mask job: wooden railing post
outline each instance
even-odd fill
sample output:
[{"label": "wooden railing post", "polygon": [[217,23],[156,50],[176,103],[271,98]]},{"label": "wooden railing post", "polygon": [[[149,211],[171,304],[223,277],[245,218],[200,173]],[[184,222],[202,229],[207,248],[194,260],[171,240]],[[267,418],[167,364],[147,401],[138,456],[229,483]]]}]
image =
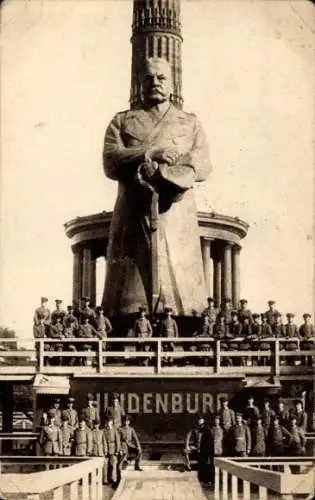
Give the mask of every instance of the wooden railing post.
[{"label": "wooden railing post", "polygon": [[250,500],[250,482],[243,480],[243,500]]},{"label": "wooden railing post", "polygon": [[90,491],[90,495],[92,500],[94,499],[96,500],[97,498],[97,484],[96,486],[97,478],[97,470],[93,470],[90,475],[91,481]]},{"label": "wooden railing post", "polygon": [[69,500],[78,500],[79,496],[78,495],[78,481],[76,480],[70,484],[70,493]]},{"label": "wooden railing post", "polygon": [[38,494],[29,494],[26,496],[26,500],[40,500],[40,495]]},{"label": "wooden railing post", "polygon": [[44,365],[44,340],[39,340],[39,371],[40,373],[43,369]]},{"label": "wooden railing post", "polygon": [[96,485],[97,490],[96,499],[98,500],[102,500],[103,496],[103,468],[104,467],[100,466],[96,469],[96,475],[97,487]]},{"label": "wooden railing post", "polygon": [[82,499],[86,499],[87,500],[90,498],[89,495],[89,475],[87,474],[82,477]]},{"label": "wooden railing post", "polygon": [[279,343],[279,339],[275,339],[274,342],[273,357],[274,355],[273,366],[273,371],[275,376],[279,376],[280,374],[280,358],[279,354],[280,348]]},{"label": "wooden railing post", "polygon": [[53,490],[53,495],[52,500],[62,500],[64,499],[63,492],[63,486],[61,486]]},{"label": "wooden railing post", "polygon": [[220,373],[220,366],[221,362],[220,355],[220,342],[218,339],[215,344],[215,373]]},{"label": "wooden railing post", "polygon": [[259,500],[267,500],[267,488],[260,486],[259,487],[259,493],[258,491]]},{"label": "wooden railing post", "polygon": [[215,469],[215,477],[214,494],[214,500],[220,500],[220,471],[219,467],[216,466]]},{"label": "wooden railing post", "polygon": [[157,352],[156,350],[157,355],[156,362],[157,360],[157,365],[156,367],[157,373],[161,373],[162,363],[162,343],[161,339],[157,339]]},{"label": "wooden railing post", "polygon": [[103,362],[102,342],[101,339],[100,341],[99,339],[98,346],[98,372],[100,373],[102,372]]},{"label": "wooden railing post", "polygon": [[[233,474],[232,477],[232,497],[231,495],[232,500],[238,500],[238,477]],[[223,497],[226,498],[228,497]]]}]

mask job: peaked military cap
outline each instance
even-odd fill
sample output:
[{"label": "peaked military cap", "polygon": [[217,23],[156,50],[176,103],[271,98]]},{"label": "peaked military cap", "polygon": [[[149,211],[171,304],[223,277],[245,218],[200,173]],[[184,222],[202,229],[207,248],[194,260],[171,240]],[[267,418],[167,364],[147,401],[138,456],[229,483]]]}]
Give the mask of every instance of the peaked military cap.
[{"label": "peaked military cap", "polygon": [[94,421],[94,425],[95,424],[99,425],[100,424],[100,420],[97,416]]},{"label": "peaked military cap", "polygon": [[67,308],[68,311],[70,311],[74,309],[75,308],[71,305],[68,305]]},{"label": "peaked military cap", "polygon": [[54,400],[54,404],[57,403],[59,404],[61,402],[60,398],[55,398]]},{"label": "peaked military cap", "polygon": [[124,423],[128,420],[130,423],[131,421],[131,417],[127,414],[125,415],[124,415],[122,419]]},{"label": "peaked military cap", "polygon": [[212,302],[210,303],[215,303],[215,301],[212,297],[208,297],[207,300],[208,303]]},{"label": "peaked military cap", "polygon": [[139,312],[146,312],[146,307],[142,306],[139,307]]},{"label": "peaked military cap", "polygon": [[48,302],[48,298],[44,297],[40,297],[42,298],[40,299],[42,303],[44,302]]},{"label": "peaked military cap", "polygon": [[82,301],[85,302],[89,302],[90,301],[90,297],[86,296],[84,297],[82,297]]},{"label": "peaked military cap", "polygon": [[75,398],[73,397],[69,397],[68,400],[68,402],[75,402]]},{"label": "peaked military cap", "polygon": [[87,398],[89,400],[94,400],[94,397],[92,393],[88,393]]},{"label": "peaked military cap", "polygon": [[48,416],[51,417],[51,418],[56,416],[56,410],[54,409],[50,409],[48,412]]},{"label": "peaked military cap", "polygon": [[303,316],[303,318],[311,318],[311,314],[307,313],[304,313]]},{"label": "peaked military cap", "polygon": [[223,303],[230,303],[231,301],[231,299],[229,298],[224,298],[223,301]]},{"label": "peaked military cap", "polygon": [[240,302],[241,304],[246,303],[248,303],[248,300],[246,299],[241,299]]},{"label": "peaked military cap", "polygon": [[168,312],[172,313],[173,311],[174,310],[170,307],[165,307],[164,311],[166,312],[164,313],[168,313]]},{"label": "peaked military cap", "polygon": [[268,305],[274,305],[275,303],[275,301],[273,300],[269,300],[268,303]]},{"label": "peaked military cap", "polygon": [[262,315],[258,313],[254,313],[252,316],[254,317],[252,318],[258,318],[262,316]]},{"label": "peaked military cap", "polygon": [[231,312],[231,316],[237,316],[238,318],[238,312],[234,310]]},{"label": "peaked military cap", "polygon": [[119,394],[117,392],[113,392],[112,395],[112,399],[119,399]]},{"label": "peaked military cap", "polygon": [[289,312],[289,313],[286,314],[286,317],[291,318],[295,317],[295,314]]},{"label": "peaked military cap", "polygon": [[104,310],[103,306],[98,306],[96,309],[97,312],[103,311]]},{"label": "peaked military cap", "polygon": [[86,421],[86,417],[85,417],[84,413],[81,413],[79,417],[79,421],[81,422],[85,421],[84,422]]},{"label": "peaked military cap", "polygon": [[61,304],[63,301],[60,299],[55,299],[55,303],[57,304]]},{"label": "peaked military cap", "polygon": [[63,413],[62,416],[62,420],[64,421],[68,421],[69,419],[69,415],[67,413]]},{"label": "peaked military cap", "polygon": [[243,414],[241,412],[237,412],[236,415],[237,416],[243,417]]}]

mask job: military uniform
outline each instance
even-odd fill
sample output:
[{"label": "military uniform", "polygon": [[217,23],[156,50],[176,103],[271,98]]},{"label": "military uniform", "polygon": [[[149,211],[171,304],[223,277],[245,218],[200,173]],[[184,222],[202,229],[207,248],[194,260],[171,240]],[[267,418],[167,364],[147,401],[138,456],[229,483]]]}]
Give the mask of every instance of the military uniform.
[{"label": "military uniform", "polygon": [[61,454],[65,456],[70,456],[72,455],[72,451],[74,432],[75,432],[73,427],[72,427],[68,424],[62,423],[61,427],[60,428],[62,443]]},{"label": "military uniform", "polygon": [[219,424],[215,424],[217,425],[212,426],[210,430],[211,440],[211,456],[222,456],[223,454],[223,444],[224,432],[222,428]]},{"label": "military uniform", "polygon": [[252,427],[259,416],[260,414],[258,407],[254,405],[250,406],[251,405],[247,405],[244,410],[243,415],[244,420],[248,423],[247,424],[250,428]]},{"label": "military uniform", "polygon": [[47,302],[47,298],[42,298],[41,300],[42,304],[41,306],[35,309],[34,316],[33,320],[35,325],[39,325],[41,319],[43,319],[45,324],[45,325],[49,325],[51,320],[51,314],[49,309],[45,306],[43,304]]},{"label": "military uniform", "polygon": [[63,320],[63,324],[65,328],[70,328],[75,332],[78,330],[79,324],[77,317],[74,315],[73,311],[68,311],[68,313],[64,316]]},{"label": "military uniform", "polygon": [[265,441],[266,435],[266,430],[261,423],[256,422],[252,428],[251,431],[251,455],[256,456],[265,456],[266,452],[266,445]]},{"label": "military uniform", "polygon": [[276,338],[284,338],[285,336],[285,328],[283,324],[281,323],[275,323],[272,325],[272,329],[273,337]]},{"label": "military uniform", "polygon": [[63,411],[62,416],[67,418],[69,422],[69,425],[74,429],[76,429],[77,428],[79,423],[77,411],[73,408],[68,408],[64,410]]},{"label": "military uniform", "polygon": [[104,432],[102,429],[96,428],[91,431],[92,435],[92,455],[95,456],[105,456],[105,445],[104,440],[105,440],[104,436]]},{"label": "military uniform", "polygon": [[135,459],[135,470],[139,469],[140,467],[141,454],[142,454],[141,446],[135,429],[131,426],[125,426],[125,425],[120,428],[119,433],[120,433],[121,449],[122,456],[121,463],[122,463],[126,460]]},{"label": "military uniform", "polygon": [[91,455],[92,451],[92,434],[90,429],[87,426],[83,428],[80,427],[75,430],[74,435],[74,455],[77,456],[87,456]]},{"label": "military uniform", "polygon": [[[188,432],[186,439],[185,448],[183,452],[184,456],[185,465],[190,471],[191,467],[190,464],[190,460],[197,460],[199,468],[203,459],[201,455],[203,446],[202,446],[206,429],[204,425],[202,428],[197,427]],[[210,449],[209,452],[210,455]]]},{"label": "military uniform", "polygon": [[235,423],[235,412],[230,408],[221,407],[219,412],[221,425],[225,433],[227,433]]},{"label": "military uniform", "polygon": [[[166,317],[161,320],[160,327],[160,336],[165,338],[178,337],[179,335],[178,327],[176,322],[174,318],[170,317]],[[163,343],[162,347],[164,351],[174,351],[174,345],[173,341],[168,343]],[[172,356],[169,358],[164,360],[172,364],[173,360]]]},{"label": "military uniform", "polygon": [[121,427],[122,423],[122,419],[125,415],[124,409],[122,408],[120,404],[116,405],[118,406],[112,405],[108,406],[108,407],[105,413],[108,418],[112,418],[114,423],[114,427],[117,429]]},{"label": "military uniform", "polygon": [[[289,321],[289,318],[293,318],[295,316],[291,313],[288,313],[287,316],[288,319],[288,323],[284,325],[284,334],[287,339],[293,338],[298,339],[299,337],[299,330],[296,324],[293,323]],[[298,340],[294,340],[296,341],[286,342],[285,345],[285,349],[289,351],[297,350],[299,346],[299,344]],[[286,362],[290,365],[294,365],[294,358],[292,357],[288,357]]]},{"label": "military uniform", "polygon": [[81,338],[90,338],[97,337],[97,331],[92,324],[89,323],[79,324],[78,336]]},{"label": "military uniform", "polygon": [[304,455],[305,451],[305,445],[306,441],[304,433],[298,426],[295,425],[290,428],[289,433],[290,431],[290,437],[288,445],[288,450],[290,454],[290,455],[297,456]]},{"label": "military uniform", "polygon": [[270,427],[267,438],[267,451],[268,455],[273,456],[280,456],[284,454],[285,446],[285,440],[290,440],[291,436],[287,429],[283,425],[279,425],[278,423],[273,422]]},{"label": "military uniform", "polygon": [[203,316],[207,316],[209,318],[209,322],[211,330],[211,336],[213,333],[213,328],[217,320],[218,315],[219,313],[219,309],[214,306],[214,301],[212,298],[208,298],[208,307],[204,309],[203,313]]},{"label": "military uniform", "polygon": [[275,414],[274,410],[270,408],[264,408],[261,413],[262,424],[265,431],[265,436],[269,435],[268,434],[271,423],[274,418]]},{"label": "military uniform", "polygon": [[39,442],[43,450],[44,455],[60,455],[62,452],[62,435],[59,427],[53,423],[48,424],[43,426],[40,433]]},{"label": "military uniform", "polygon": [[276,317],[280,314],[278,310],[273,307],[275,303],[274,301],[268,301],[268,303],[270,307],[264,314],[267,320],[267,323],[272,326],[276,321]]},{"label": "military uniform", "polygon": [[51,323],[49,333],[50,331],[50,337],[54,339],[61,339],[65,336],[63,335],[64,329],[63,325],[60,321],[53,324],[52,325]]},{"label": "military uniform", "polygon": [[95,325],[96,317],[96,312],[90,306],[86,305],[81,308],[80,309],[80,321],[78,322],[82,323],[82,320],[87,317],[88,317],[91,324]]},{"label": "military uniform", "polygon": [[[238,309],[238,318],[240,322],[241,323],[243,324],[244,323],[247,318],[251,324],[252,322],[252,312],[251,310],[246,308],[247,307],[242,308]],[[247,305],[247,301],[243,303],[245,304],[246,303]],[[241,303],[242,305],[242,300]]]},{"label": "military uniform", "polygon": [[104,432],[104,450],[105,456],[104,473],[104,479],[105,483],[109,482],[110,483],[116,484],[118,479],[118,456],[121,450],[120,436],[118,432],[114,427],[110,428],[105,426]]},{"label": "military uniform", "polygon": [[240,424],[236,423],[232,428],[230,432],[231,440],[231,445],[233,456],[241,456],[239,457],[245,456],[249,454],[251,449],[251,435],[250,430],[248,426],[242,423]]},{"label": "military uniform", "polygon": [[292,414],[291,419],[292,417],[296,418],[296,425],[302,432],[306,432],[307,428],[307,413],[303,411],[293,411]]},{"label": "military uniform", "polygon": [[35,324],[34,322],[33,329],[33,334],[35,339],[45,338],[46,337],[47,329],[47,325],[44,323],[40,321],[39,324]]},{"label": "military uniform", "polygon": [[62,323],[66,315],[66,311],[57,305],[62,303],[62,301],[58,299],[54,302],[56,302],[56,309],[52,312],[51,316],[51,320],[52,324],[56,324],[58,317]]},{"label": "military uniform", "polygon": [[289,412],[286,410],[285,409],[281,410],[277,409],[276,414],[279,420],[279,424],[284,427],[287,428],[289,424]]},{"label": "military uniform", "polygon": [[97,408],[93,406],[88,406],[82,409],[82,416],[83,416],[86,422],[86,425],[91,429],[93,428],[94,424],[95,421],[100,419],[99,412]]}]

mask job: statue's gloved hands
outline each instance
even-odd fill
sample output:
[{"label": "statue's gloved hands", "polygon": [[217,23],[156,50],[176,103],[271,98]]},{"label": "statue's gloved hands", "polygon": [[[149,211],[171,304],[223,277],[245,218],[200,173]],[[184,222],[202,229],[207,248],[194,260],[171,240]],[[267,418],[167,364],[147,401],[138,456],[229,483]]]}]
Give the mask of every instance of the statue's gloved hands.
[{"label": "statue's gloved hands", "polygon": [[155,173],[158,168],[158,164],[154,161],[149,161],[142,163],[139,168],[138,173],[144,180],[149,180]]},{"label": "statue's gloved hands", "polygon": [[158,149],[149,150],[146,156],[152,160],[157,162],[160,163],[165,163],[169,165],[173,165],[175,164],[178,157],[179,156],[177,151],[173,148],[160,148]]}]

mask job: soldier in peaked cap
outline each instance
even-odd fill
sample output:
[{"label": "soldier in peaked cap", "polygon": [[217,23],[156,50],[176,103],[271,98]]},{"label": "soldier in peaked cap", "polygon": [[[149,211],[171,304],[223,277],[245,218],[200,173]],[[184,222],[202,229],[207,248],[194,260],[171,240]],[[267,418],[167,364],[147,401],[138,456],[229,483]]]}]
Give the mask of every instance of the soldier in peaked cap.
[{"label": "soldier in peaked cap", "polygon": [[248,303],[247,299],[241,299],[240,302],[240,307],[238,310],[238,317],[241,324],[243,324],[246,317],[248,319],[251,324],[252,320],[252,311],[247,307]]},{"label": "soldier in peaked cap", "polygon": [[[286,315],[287,319],[287,323],[284,326],[284,334],[287,339],[294,338],[297,340],[288,342],[285,343],[285,349],[289,351],[293,351],[298,349],[298,345],[299,331],[297,326],[294,322],[294,317],[296,316],[292,313],[288,312]],[[294,365],[294,357],[287,357],[286,361],[288,365]]]},{"label": "soldier in peaked cap", "polygon": [[284,326],[282,322],[282,315],[280,312],[276,312],[274,316],[275,322],[271,325],[274,338],[281,338],[285,337],[285,330]]},{"label": "soldier in peaked cap", "polygon": [[125,415],[125,412],[120,403],[120,401],[119,394],[114,392],[111,396],[111,400],[110,403],[111,403],[107,408],[105,414],[107,418],[111,418],[113,421],[115,428],[118,429],[120,428],[122,424],[122,420]]},{"label": "soldier in peaked cap", "polygon": [[60,427],[61,437],[62,441],[61,454],[65,456],[71,456],[72,452],[72,449],[74,434],[75,429],[71,426],[69,422],[69,418],[67,414],[63,413],[62,418],[62,422]]},{"label": "soldier in peaked cap", "polygon": [[122,456],[120,462],[120,466],[122,466],[124,462],[128,462],[128,460],[135,459],[135,470],[141,471],[140,464],[142,451],[139,439],[134,427],[131,426],[131,421],[129,416],[125,415],[123,419],[123,424],[119,431],[120,435],[121,446],[121,450]]},{"label": "soldier in peaked cap", "polygon": [[275,308],[275,304],[276,304],[274,300],[269,300],[268,303],[268,310],[264,313],[267,319],[267,323],[272,326],[275,322],[275,319],[276,315],[279,311]]},{"label": "soldier in peaked cap", "polygon": [[50,324],[51,319],[51,315],[50,311],[47,307],[48,299],[45,297],[41,297],[40,303],[41,301],[41,303],[40,307],[36,308],[34,314],[34,325],[38,325],[40,324],[40,320],[43,319],[43,321],[46,326]]},{"label": "soldier in peaked cap", "polygon": [[[179,335],[178,327],[176,321],[172,316],[173,310],[169,307],[165,307],[164,312],[165,313],[164,317],[161,321],[160,326],[160,337],[168,338],[171,337],[178,337]],[[169,342],[167,343],[163,343],[162,347],[164,351],[174,351],[174,342]],[[164,361],[171,365],[173,362],[173,358],[170,356],[169,358],[165,358]]]},{"label": "soldier in peaked cap", "polygon": [[59,428],[61,424],[61,415],[60,404],[60,398],[56,398],[53,400],[53,404],[48,413],[51,412],[54,416],[54,422]]},{"label": "soldier in peaked cap", "polygon": [[48,411],[48,423],[42,427],[39,438],[39,443],[43,450],[44,455],[60,455],[62,450],[62,438],[60,430],[55,421],[56,412],[53,408]]},{"label": "soldier in peaked cap", "polygon": [[285,409],[284,402],[280,399],[279,399],[276,411],[276,416],[277,416],[279,420],[279,424],[284,427],[287,428],[289,424],[289,414],[288,410]]},{"label": "soldier in peaked cap", "polygon": [[104,456],[105,454],[104,434],[102,429],[100,429],[100,421],[97,417],[94,422],[94,424],[92,432],[92,455],[95,456]]},{"label": "soldier in peaked cap", "polygon": [[238,456],[243,457],[249,455],[251,450],[251,433],[248,425],[243,423],[243,417],[241,413],[236,413],[236,423],[232,428],[230,433],[231,445],[232,452],[233,456]]},{"label": "soldier in peaked cap", "polygon": [[266,438],[268,434],[269,428],[266,435],[266,430],[263,425],[262,418],[258,417],[256,421],[255,421],[251,430],[251,456],[265,456],[266,452]]},{"label": "soldier in peaked cap", "polygon": [[251,428],[255,420],[259,417],[260,413],[258,408],[254,403],[254,397],[251,395],[249,395],[247,405],[244,410],[243,415],[243,417],[249,427]]},{"label": "soldier in peaked cap", "polygon": [[[140,307],[139,310],[140,316],[136,320],[134,324],[134,332],[135,336],[139,339],[151,338],[153,334],[153,330],[150,321],[146,317],[146,307]],[[141,342],[137,344],[137,350],[141,352],[149,352],[151,349],[151,345],[147,343]],[[148,366],[149,362],[149,358],[140,358],[140,364],[145,365],[143,366]]]},{"label": "soldier in peaked cap", "polygon": [[89,317],[89,320],[92,325],[95,326],[96,314],[94,310],[90,305],[90,298],[88,297],[83,297],[82,300],[82,304],[80,310],[80,324],[87,317]]},{"label": "soldier in peaked cap", "polygon": [[203,312],[203,314],[209,317],[209,323],[213,332],[213,328],[216,322],[219,311],[216,306],[215,300],[211,297],[208,297],[207,300],[208,305]]},{"label": "soldier in peaked cap", "polygon": [[74,435],[74,456],[87,456],[91,455],[92,451],[92,437],[91,430],[87,427],[85,417],[82,413],[79,420],[79,427],[75,430]]},{"label": "soldier in peaked cap", "polygon": [[121,451],[120,435],[117,429],[114,425],[113,419],[109,416],[107,419],[103,433],[104,437],[104,450],[105,454],[104,475],[104,482],[108,482],[114,486],[116,486],[118,479],[118,457]]},{"label": "soldier in peaked cap", "polygon": [[271,423],[275,416],[275,411],[270,407],[270,403],[269,399],[266,398],[264,401],[264,406],[261,412],[261,418],[266,438],[268,436],[269,430]]},{"label": "soldier in peaked cap", "polygon": [[290,417],[291,422],[293,418],[295,418],[298,429],[305,433],[307,429],[307,413],[304,411],[303,406],[303,402],[299,399],[295,401],[295,407],[294,411],[291,412]]},{"label": "soldier in peaked cap", "polygon": [[84,407],[81,414],[84,418],[88,427],[90,430],[93,428],[95,420],[100,419],[100,417],[98,409],[94,404],[94,397],[90,392],[87,397],[87,406]]},{"label": "soldier in peaked cap", "polygon": [[224,298],[221,305],[220,312],[220,316],[221,314],[224,318],[225,324],[228,325],[231,323],[231,315],[233,311],[233,309],[232,302],[230,298]]},{"label": "soldier in peaked cap", "polygon": [[77,410],[74,408],[75,398],[69,396],[67,404],[67,408],[62,412],[62,418],[67,417],[69,422],[69,424],[73,429],[77,428],[79,423]]},{"label": "soldier in peaked cap", "polygon": [[64,302],[60,299],[56,299],[55,302],[56,307],[54,311],[52,312],[51,319],[52,324],[54,324],[57,322],[57,318],[60,318],[61,324],[66,314],[66,312],[62,307],[62,303]]}]

